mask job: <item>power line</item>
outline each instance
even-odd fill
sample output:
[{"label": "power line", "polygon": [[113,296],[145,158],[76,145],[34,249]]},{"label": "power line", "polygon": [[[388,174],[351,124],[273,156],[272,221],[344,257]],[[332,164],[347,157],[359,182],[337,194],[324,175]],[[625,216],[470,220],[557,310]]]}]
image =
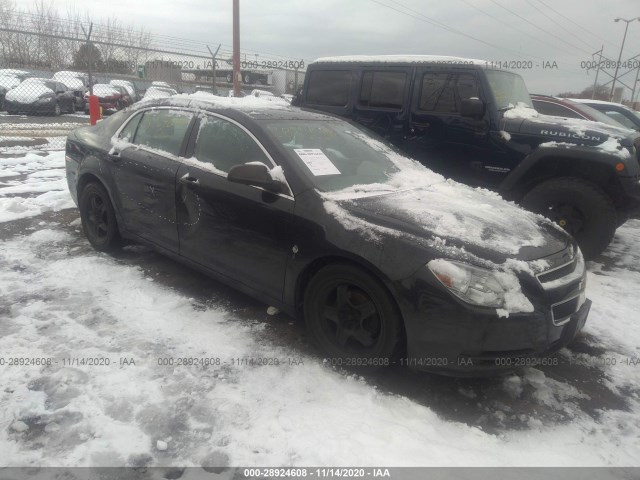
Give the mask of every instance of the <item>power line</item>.
[{"label": "power line", "polygon": [[530,0],[525,0],[529,5],[535,9],[545,17],[557,25],[563,28],[563,31],[568,34],[575,38],[584,44],[591,49],[595,48],[580,37],[579,37],[567,29],[565,25],[563,25],[551,16],[549,15],[537,6]]},{"label": "power line", "polygon": [[589,30],[577,23],[569,17],[568,17],[556,10],[551,6],[542,0],[537,0],[547,8],[560,16],[584,31],[597,38],[603,42],[607,42],[603,38]]},{"label": "power line", "polygon": [[[500,50],[508,51],[521,57],[521,52],[520,52],[496,45],[465,33],[455,29],[443,23],[422,14],[393,0],[389,0],[411,12],[417,13],[419,16],[414,15],[405,11],[400,10],[384,3],[378,0],[370,0],[373,2],[387,8],[424,22],[434,26],[465,37],[493,48]],[[535,58],[542,58],[536,56],[530,55]]]},{"label": "power line", "polygon": [[552,32],[541,27],[532,22],[526,18],[522,16],[510,9],[499,3],[495,0],[489,0],[494,4],[522,20],[548,35],[552,36],[575,49],[579,50],[586,54],[591,55],[592,52],[587,51],[582,48],[575,45],[560,37]]}]

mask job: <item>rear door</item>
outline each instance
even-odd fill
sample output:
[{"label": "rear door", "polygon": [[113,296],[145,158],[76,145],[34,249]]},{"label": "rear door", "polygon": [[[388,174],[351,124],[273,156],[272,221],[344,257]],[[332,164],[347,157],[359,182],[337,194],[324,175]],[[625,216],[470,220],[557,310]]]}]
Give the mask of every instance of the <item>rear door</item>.
[{"label": "rear door", "polygon": [[292,247],[291,220],[294,204],[292,195],[273,194],[256,187],[229,182],[226,177],[230,169],[235,165],[251,162],[261,162],[271,168],[275,165],[271,158],[251,133],[238,123],[225,117],[207,113],[192,132],[193,153],[179,168],[177,175],[177,215],[181,254],[205,267],[240,283],[264,296],[282,300],[283,284],[288,253]]},{"label": "rear door", "polygon": [[175,252],[179,250],[175,200],[176,188],[175,184],[176,174],[180,165],[179,155],[184,151],[188,133],[194,119],[192,112],[177,109],[159,108],[144,111],[132,117],[120,132],[119,137],[121,141],[116,144],[109,154],[117,196],[117,204],[127,230],[159,246]]}]

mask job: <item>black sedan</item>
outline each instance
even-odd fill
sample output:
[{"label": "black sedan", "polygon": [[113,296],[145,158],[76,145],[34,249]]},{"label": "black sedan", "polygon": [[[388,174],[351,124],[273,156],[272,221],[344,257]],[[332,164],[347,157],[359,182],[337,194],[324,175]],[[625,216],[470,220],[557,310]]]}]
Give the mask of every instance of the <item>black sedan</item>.
[{"label": "black sedan", "polygon": [[229,99],[202,94],[144,101],[93,126],[74,130],[65,145],[68,186],[79,208],[84,232],[94,248],[105,251],[117,247],[122,238],[144,243],[292,315],[304,318],[311,336],[333,366],[373,368],[394,363],[449,374],[483,374],[553,361],[545,356],[570,342],[586,320],[591,302],[585,298],[585,265],[574,239],[541,216],[523,210],[488,191],[463,186],[439,176],[354,125],[335,117],[249,99]]},{"label": "black sedan", "polygon": [[19,85],[6,93],[5,98],[5,109],[10,114],[24,113],[29,114],[44,114],[59,115],[63,112],[67,112],[71,113],[75,112],[75,98],[73,93],[70,89],[60,82],[54,80],[35,78],[28,78]]}]

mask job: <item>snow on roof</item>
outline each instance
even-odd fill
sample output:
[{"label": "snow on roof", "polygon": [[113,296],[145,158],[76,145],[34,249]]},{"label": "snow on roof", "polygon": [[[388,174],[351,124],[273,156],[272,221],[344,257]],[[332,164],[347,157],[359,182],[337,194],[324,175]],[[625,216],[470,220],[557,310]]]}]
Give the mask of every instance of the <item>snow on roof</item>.
[{"label": "snow on roof", "polygon": [[631,108],[623,104],[612,102],[592,99],[572,98],[567,98],[567,100],[570,100],[578,103],[595,104],[607,105],[625,108],[626,109],[632,110]]},{"label": "snow on roof", "polygon": [[245,110],[276,109],[286,109],[291,108],[286,101],[278,102],[274,101],[274,97],[258,97],[249,95],[245,97],[226,97],[218,96],[208,92],[203,91],[199,91],[192,94],[181,94],[173,96],[172,99],[185,99],[191,101],[191,106],[198,107],[198,102],[218,108],[237,108]]},{"label": "snow on roof", "polygon": [[354,55],[350,56],[343,56],[323,57],[316,60],[312,63],[350,63],[354,62],[365,63],[437,63],[444,64],[477,65],[485,66],[488,61],[482,60],[451,56],[427,55]]}]

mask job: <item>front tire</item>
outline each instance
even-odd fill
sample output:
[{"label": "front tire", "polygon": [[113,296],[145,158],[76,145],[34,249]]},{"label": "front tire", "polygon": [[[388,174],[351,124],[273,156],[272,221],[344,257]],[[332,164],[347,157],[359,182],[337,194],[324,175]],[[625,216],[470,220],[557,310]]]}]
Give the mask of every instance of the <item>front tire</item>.
[{"label": "front tire", "polygon": [[95,249],[101,251],[110,251],[115,249],[120,246],[121,242],[117,223],[115,213],[108,194],[105,188],[99,183],[93,182],[87,184],[83,189],[79,200],[79,204],[82,227],[86,237]]},{"label": "front tire", "polygon": [[546,181],[538,185],[526,194],[522,201],[522,206],[528,209],[546,216],[572,234],[578,243],[586,259],[593,259],[608,247],[614,236],[618,223],[618,216],[614,205],[610,198],[596,185],[588,181],[571,177],[564,177]]},{"label": "front tire", "polygon": [[61,108],[58,102],[56,102],[54,106],[53,112],[53,116],[60,116],[62,112],[61,113]]},{"label": "front tire", "polygon": [[376,279],[362,269],[346,264],[333,264],[323,268],[311,279],[304,296],[304,318],[311,337],[324,354],[331,365],[356,368],[362,371],[372,371],[391,364],[403,337],[402,321],[392,298],[384,286]]}]

